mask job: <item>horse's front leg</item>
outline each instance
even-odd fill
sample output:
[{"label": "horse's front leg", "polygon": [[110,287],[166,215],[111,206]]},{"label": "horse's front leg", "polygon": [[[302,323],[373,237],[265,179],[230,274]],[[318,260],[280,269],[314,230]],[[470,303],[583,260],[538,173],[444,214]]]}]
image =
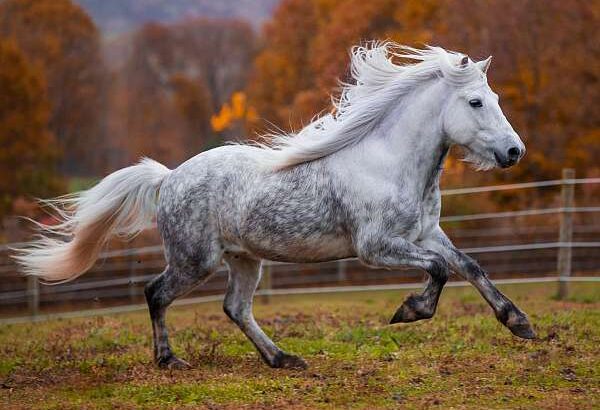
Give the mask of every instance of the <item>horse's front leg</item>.
[{"label": "horse's front leg", "polygon": [[449,272],[448,266],[443,257],[433,251],[421,248],[401,238],[382,238],[368,237],[359,242],[357,253],[361,261],[367,265],[382,268],[416,267],[424,270],[430,275],[422,294],[411,294],[398,309],[389,323],[410,322],[430,318],[434,315],[443,287],[447,280]]},{"label": "horse's front leg", "polygon": [[492,308],[498,320],[507,327],[515,335],[522,338],[529,339],[535,338],[535,332],[530,324],[526,314],[519,309],[512,301],[499,291],[489,279],[486,272],[482,269],[476,261],[456,248],[442,230],[438,229],[434,235],[429,239],[423,242],[423,246],[433,250],[443,256],[455,272],[471,283],[480,293]]}]

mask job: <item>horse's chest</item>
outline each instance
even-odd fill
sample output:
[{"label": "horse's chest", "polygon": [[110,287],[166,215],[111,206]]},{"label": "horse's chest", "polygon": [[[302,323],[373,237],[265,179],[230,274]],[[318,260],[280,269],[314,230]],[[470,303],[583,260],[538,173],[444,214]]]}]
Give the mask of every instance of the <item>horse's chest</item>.
[{"label": "horse's chest", "polygon": [[427,218],[423,210],[420,206],[415,206],[415,207],[404,212],[398,215],[406,218],[403,223],[399,224],[398,229],[402,231],[402,236],[409,241],[413,242],[417,240],[421,237],[424,227],[428,223]]},{"label": "horse's chest", "polygon": [[409,241],[414,242],[428,235],[439,223],[439,205],[434,198],[429,198],[425,201],[400,201],[394,206],[390,212],[385,212],[386,206],[382,207],[374,215],[379,215],[382,219],[381,224],[384,230],[388,230],[393,235],[397,235],[401,236]]},{"label": "horse's chest", "polygon": [[439,219],[441,207],[441,202],[439,192],[438,191],[426,196],[421,204],[419,212],[419,228],[415,233],[415,240],[427,237],[431,231],[435,229],[439,224]]}]

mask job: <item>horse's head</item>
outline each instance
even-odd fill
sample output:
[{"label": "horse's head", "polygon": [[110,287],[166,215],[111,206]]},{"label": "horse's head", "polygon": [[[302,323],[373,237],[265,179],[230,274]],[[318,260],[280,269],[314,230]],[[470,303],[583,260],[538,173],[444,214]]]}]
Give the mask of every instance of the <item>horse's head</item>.
[{"label": "horse's head", "polygon": [[466,56],[460,60],[460,67],[472,72],[476,70],[479,75],[473,76],[473,80],[468,83],[454,88],[454,92],[447,104],[443,119],[444,130],[450,141],[464,148],[467,153],[465,160],[474,163],[478,169],[490,169],[497,166],[507,168],[517,163],[525,155],[525,146],[506,118],[499,105],[498,96],[489,86],[485,75],[491,62],[491,58],[478,62],[473,62]]}]

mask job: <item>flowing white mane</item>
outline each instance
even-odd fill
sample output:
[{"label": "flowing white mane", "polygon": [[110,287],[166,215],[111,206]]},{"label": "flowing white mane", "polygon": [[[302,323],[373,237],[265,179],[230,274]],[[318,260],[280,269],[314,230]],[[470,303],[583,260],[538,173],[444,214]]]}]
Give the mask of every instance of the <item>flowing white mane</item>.
[{"label": "flowing white mane", "polygon": [[[460,63],[464,55],[437,47],[428,46],[422,50],[387,42],[354,47],[351,51],[351,75],[353,82],[344,84],[339,99],[333,101],[333,109],[331,113],[321,116],[296,133],[265,135],[272,140],[265,144],[259,144],[260,149],[259,154],[261,162],[275,169],[280,169],[311,161],[331,154],[358,141],[372,130],[388,107],[422,83],[436,77],[442,77],[451,84],[462,86],[477,80],[485,79],[485,75],[470,59],[464,67]],[[392,57],[413,61],[414,63],[396,64],[392,61]]]}]

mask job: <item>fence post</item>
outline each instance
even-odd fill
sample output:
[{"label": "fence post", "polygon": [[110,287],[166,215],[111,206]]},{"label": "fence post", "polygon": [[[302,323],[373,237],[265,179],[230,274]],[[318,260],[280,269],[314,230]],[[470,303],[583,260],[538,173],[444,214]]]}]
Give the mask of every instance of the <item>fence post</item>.
[{"label": "fence post", "polygon": [[339,283],[343,283],[347,280],[346,269],[346,261],[344,260],[339,260],[337,263],[337,280]]},{"label": "fence post", "polygon": [[40,301],[39,294],[39,282],[37,277],[30,274],[27,278],[27,292],[28,308],[30,316],[37,316],[39,313],[39,305]]},{"label": "fence post", "polygon": [[136,268],[137,262],[136,258],[140,256],[133,255],[129,255],[129,280],[128,284],[129,288],[129,300],[130,304],[134,304],[136,297],[136,290],[134,282],[134,278],[136,274]]},{"label": "fence post", "polygon": [[563,169],[562,174],[561,205],[562,211],[560,215],[560,225],[559,238],[560,246],[558,250],[558,254],[557,269],[559,277],[558,299],[565,299],[568,297],[569,285],[569,278],[571,274],[572,250],[571,246],[573,227],[573,214],[570,210],[574,205],[574,184],[566,182],[575,178],[575,169]]},{"label": "fence post", "polygon": [[272,290],[272,272],[271,265],[263,263],[262,268],[261,287],[260,285],[261,290],[266,292],[262,297],[262,301],[266,304],[270,303],[271,297],[270,291]]}]

